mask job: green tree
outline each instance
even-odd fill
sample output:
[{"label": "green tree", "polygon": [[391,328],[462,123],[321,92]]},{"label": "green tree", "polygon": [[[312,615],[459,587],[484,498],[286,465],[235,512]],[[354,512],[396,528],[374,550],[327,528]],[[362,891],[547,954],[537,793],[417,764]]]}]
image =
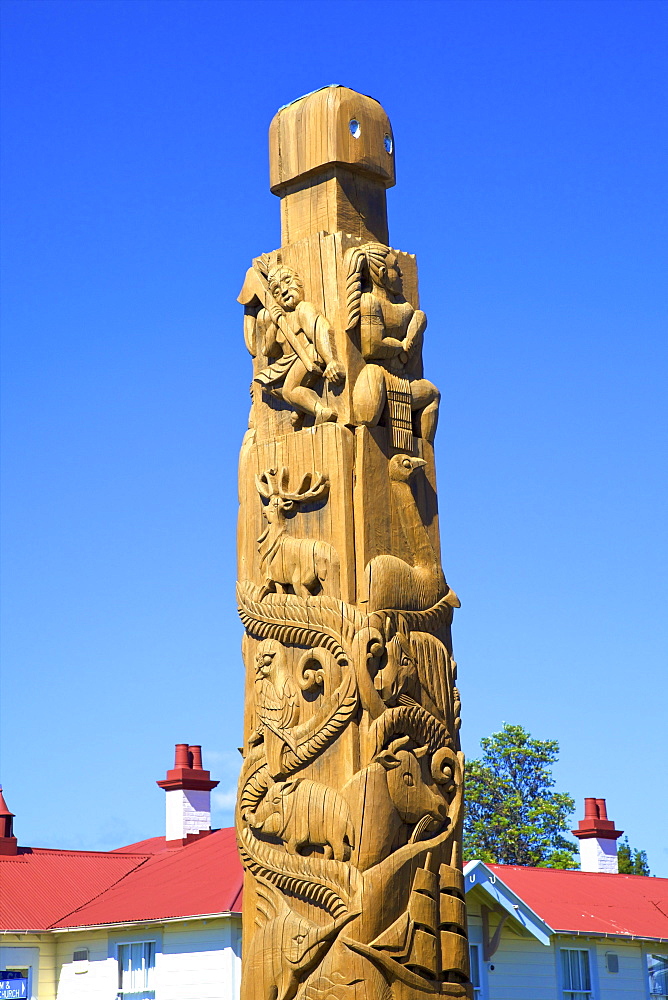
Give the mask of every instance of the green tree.
[{"label": "green tree", "polygon": [[629,844],[627,835],[618,845],[618,857],[619,873],[649,876],[650,872],[646,851],[634,850]]},{"label": "green tree", "polygon": [[474,858],[490,862],[539,867],[578,868],[573,856],[576,846],[563,836],[569,829],[568,818],[575,808],[574,798],[566,793],[552,791],[555,783],[550,768],[558,760],[559,746],[557,740],[536,740],[521,726],[504,723],[501,731],[481,740],[482,756],[467,763],[465,788],[466,806],[464,826],[464,856],[466,860]]}]

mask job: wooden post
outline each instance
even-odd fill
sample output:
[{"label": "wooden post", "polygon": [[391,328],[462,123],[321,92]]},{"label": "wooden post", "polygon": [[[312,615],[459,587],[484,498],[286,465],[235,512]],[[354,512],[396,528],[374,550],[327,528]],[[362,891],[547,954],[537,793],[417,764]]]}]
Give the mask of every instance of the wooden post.
[{"label": "wooden post", "polygon": [[332,85],[281,108],[270,128],[271,190],[281,198],[282,246],[253,260],[238,300],[245,306],[244,336],[253,361],[252,406],[239,469],[238,602],[245,633],[246,701],[244,742],[236,821],[240,853],[245,869],[242,1000],[400,1000],[471,996],[462,874],[460,870],[463,762],[459,741],[460,705],[449,629],[458,600],[441,569],[433,446],[440,396],[422,371],[422,340],[427,320],[419,307],[415,257],[389,247],[385,190],[394,183],[394,139],[387,115],[374,99]]}]

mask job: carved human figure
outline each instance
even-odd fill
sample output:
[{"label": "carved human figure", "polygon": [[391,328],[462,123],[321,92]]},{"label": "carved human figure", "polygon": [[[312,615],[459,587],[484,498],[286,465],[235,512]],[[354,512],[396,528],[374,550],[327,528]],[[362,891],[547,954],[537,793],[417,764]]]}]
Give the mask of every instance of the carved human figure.
[{"label": "carved human figure", "polygon": [[316,424],[337,420],[337,414],[332,408],[324,405],[313,387],[323,376],[331,385],[340,385],[345,380],[345,370],[336,357],[333,333],[329,322],[313,303],[305,301],[303,281],[298,273],[288,266],[281,264],[263,274],[258,267],[249,270],[240,299],[247,305],[259,300],[263,305],[247,326],[246,343],[253,356],[261,353],[271,362],[255,374],[254,380],[264,391],[281,399],[294,409],[291,419],[295,427],[300,426],[305,415],[313,415]]},{"label": "carved human figure", "polygon": [[256,672],[255,683],[255,706],[259,724],[249,739],[251,747],[264,740],[265,753],[270,773],[274,777],[282,776],[282,754],[284,747],[295,748],[289,730],[299,722],[299,709],[298,692],[287,666],[284,647],[276,639],[265,639],[258,644],[255,659]]},{"label": "carved human figure", "polygon": [[401,273],[396,253],[380,243],[368,243],[347,252],[347,332],[351,333],[359,326],[361,354],[368,363],[358,377],[354,390],[354,409],[356,422],[372,427],[377,425],[388,403],[404,391],[400,380],[407,382],[414,433],[433,443],[437,425],[440,394],[436,387],[422,376],[422,341],[427,319],[423,311],[413,308],[403,295]]}]

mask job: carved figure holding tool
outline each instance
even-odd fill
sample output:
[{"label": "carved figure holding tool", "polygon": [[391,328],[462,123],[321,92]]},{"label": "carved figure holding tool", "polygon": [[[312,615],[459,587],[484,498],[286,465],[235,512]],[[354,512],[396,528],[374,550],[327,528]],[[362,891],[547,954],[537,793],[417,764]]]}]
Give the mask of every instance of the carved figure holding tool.
[{"label": "carved figure holding tool", "polygon": [[396,254],[388,247],[378,243],[368,243],[347,252],[347,318],[346,329],[350,333],[359,328],[361,354],[368,363],[358,377],[354,390],[354,406],[356,422],[376,427],[387,406],[394,448],[411,451],[413,433],[433,443],[437,425],[440,394],[436,387],[422,376],[422,341],[427,319],[423,311],[413,308],[403,295],[401,273]]},{"label": "carved figure holding tool", "polygon": [[246,343],[252,355],[265,355],[271,362],[255,374],[254,380],[264,391],[281,399],[294,409],[291,422],[298,429],[305,415],[313,416],[316,424],[337,420],[336,411],[323,403],[313,387],[321,377],[334,386],[342,384],[345,378],[345,370],[336,357],[333,334],[329,321],[311,302],[305,301],[303,281],[294,269],[282,264],[265,271],[266,263],[259,260],[249,269],[239,299],[247,308]]}]

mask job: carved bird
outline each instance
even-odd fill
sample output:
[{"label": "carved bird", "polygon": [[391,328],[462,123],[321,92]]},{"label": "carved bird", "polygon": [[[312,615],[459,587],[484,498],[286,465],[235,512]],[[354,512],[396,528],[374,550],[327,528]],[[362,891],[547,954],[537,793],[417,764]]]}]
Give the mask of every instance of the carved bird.
[{"label": "carved bird", "polygon": [[411,555],[408,562],[392,554],[380,554],[371,559],[366,568],[366,577],[369,611],[392,608],[406,610],[427,610],[443,597],[453,607],[459,607],[459,600],[446,583],[438,556],[435,552],[410,485],[410,481],[418,471],[426,466],[425,460],[403,454],[396,454],[389,460],[388,469],[393,503]]},{"label": "carved bird", "polygon": [[282,763],[282,756],[285,746],[295,751],[295,745],[289,730],[298,723],[299,715],[298,692],[287,667],[284,649],[278,641],[273,639],[265,639],[258,646],[255,659],[256,672],[255,683],[256,712],[260,723],[257,735],[257,742],[263,735],[267,761],[271,775],[276,779],[283,776]]}]

